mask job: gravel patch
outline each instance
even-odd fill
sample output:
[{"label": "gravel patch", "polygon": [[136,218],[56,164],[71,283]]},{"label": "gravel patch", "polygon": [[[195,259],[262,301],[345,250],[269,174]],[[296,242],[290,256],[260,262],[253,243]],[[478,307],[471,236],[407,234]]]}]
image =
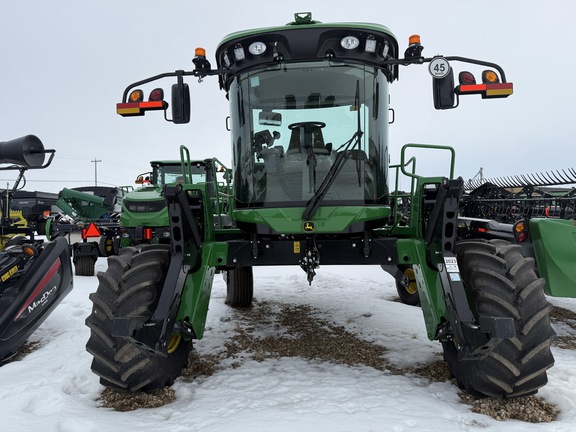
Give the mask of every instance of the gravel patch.
[{"label": "gravel patch", "polygon": [[576,313],[567,309],[555,306],[550,314],[550,318],[553,325],[564,325],[568,330],[568,334],[557,335],[555,339],[552,341],[552,345],[562,349],[576,350]]},{"label": "gravel patch", "polygon": [[460,394],[460,398],[463,403],[471,406],[471,411],[481,414],[487,415],[497,420],[503,421],[513,419],[533,423],[540,423],[553,422],[557,417],[559,413],[558,409],[553,405],[543,400],[542,398],[533,396],[511,399],[490,399],[492,398],[477,399],[467,394]]},{"label": "gravel patch", "polygon": [[[431,382],[450,382],[456,385],[449,372],[446,364],[442,359],[427,365],[408,368],[399,368],[385,359],[386,348],[360,338],[346,329],[323,318],[321,312],[307,305],[288,305],[267,301],[255,302],[251,308],[233,310],[231,319],[237,323],[235,333],[225,344],[225,349],[217,354],[199,355],[194,352],[190,355],[189,364],[182,374],[183,379],[188,380],[209,376],[226,367],[239,367],[248,358],[256,361],[292,357],[351,366],[366,366],[395,375],[414,376],[426,379]],[[556,407],[539,397],[532,396],[513,399],[476,399],[469,394],[460,393],[461,403],[469,405],[472,412],[483,414],[502,421],[512,419],[534,423],[553,422],[559,413]],[[175,396],[169,388],[150,393],[127,393],[106,389],[101,398],[103,406],[122,411],[159,406],[173,401]],[[552,320],[573,322],[576,332],[576,314],[561,308],[554,308]],[[568,336],[573,344],[576,340],[575,336]]]},{"label": "gravel patch", "polygon": [[171,388],[167,387],[162,389],[158,389],[150,392],[124,392],[107,388],[102,393],[98,400],[103,408],[110,408],[122,412],[131,411],[142,408],[153,408],[163,406],[175,400],[175,391]]}]

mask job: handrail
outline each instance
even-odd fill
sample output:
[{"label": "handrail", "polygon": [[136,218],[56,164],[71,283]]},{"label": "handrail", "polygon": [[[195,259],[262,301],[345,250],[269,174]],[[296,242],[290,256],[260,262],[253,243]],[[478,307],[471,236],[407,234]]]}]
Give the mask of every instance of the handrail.
[{"label": "handrail", "polygon": [[415,174],[407,172],[405,168],[409,163],[411,161],[405,162],[405,153],[408,148],[420,148],[431,149],[446,150],[450,151],[451,155],[450,172],[449,179],[453,179],[454,177],[455,154],[455,150],[450,146],[446,146],[426,144],[422,144],[408,143],[403,146],[401,150],[401,160],[400,167],[403,174],[414,179],[420,177]]},{"label": "handrail", "polygon": [[192,174],[190,160],[190,155],[189,151],[187,147],[181,144],[180,149],[180,155],[182,174],[184,184],[188,184],[192,183]]}]

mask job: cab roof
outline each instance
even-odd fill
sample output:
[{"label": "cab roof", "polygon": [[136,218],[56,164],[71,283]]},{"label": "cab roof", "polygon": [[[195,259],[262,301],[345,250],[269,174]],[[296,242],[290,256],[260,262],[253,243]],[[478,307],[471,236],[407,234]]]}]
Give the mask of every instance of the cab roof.
[{"label": "cab roof", "polygon": [[[313,20],[310,12],[295,14],[295,20],[283,26],[246,30],[232,33],[225,37],[217,47],[216,58],[218,68],[225,71],[220,76],[221,87],[227,89],[230,79],[238,73],[251,68],[280,61],[286,62],[309,61],[331,58],[341,61],[348,61],[368,64],[390,70],[390,81],[397,78],[397,66],[383,65],[384,60],[398,59],[398,42],[393,33],[383,25],[371,23],[323,23]],[[352,40],[353,44],[346,46],[344,39]],[[250,49],[257,46],[260,48]]]}]

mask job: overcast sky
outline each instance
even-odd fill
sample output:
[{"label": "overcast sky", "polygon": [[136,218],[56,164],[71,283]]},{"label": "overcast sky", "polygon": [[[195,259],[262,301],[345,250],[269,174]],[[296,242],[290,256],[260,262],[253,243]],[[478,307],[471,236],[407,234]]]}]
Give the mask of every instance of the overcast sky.
[{"label": "overcast sky", "polygon": [[[94,184],[96,166],[98,185],[132,185],[137,174],[147,171],[151,159],[177,159],[180,144],[188,145],[194,158],[216,157],[230,166],[230,140],[224,125],[229,106],[215,78],[207,78],[201,84],[191,79],[192,121],[185,126],[165,122],[161,113],[148,113],[145,117],[121,118],[114,110],[128,84],[159,73],[182,69],[191,70],[195,47],[203,46],[214,67],[214,52],[219,42],[229,33],[250,28],[283,25],[292,20],[295,12],[312,11],[314,19],[324,22],[363,21],[387,25],[398,38],[402,54],[412,33],[421,35],[425,56],[458,55],[499,63],[514,86],[514,95],[506,99],[483,100],[478,96],[461,97],[459,109],[438,112],[433,108],[431,78],[425,66],[402,67],[399,80],[391,86],[391,100],[396,119],[390,130],[390,152],[392,163],[399,162],[401,145],[408,142],[450,145],[456,149],[456,174],[469,180],[482,168],[486,178],[576,167],[575,124],[573,108],[576,92],[572,76],[576,68],[574,19],[576,3],[570,0],[519,0],[447,1],[319,0],[202,2],[189,0],[6,0],[0,3],[0,142],[33,133],[42,140],[46,148],[56,149],[55,160],[48,169],[28,171],[26,189],[57,192],[63,188]],[[439,155],[428,154],[419,166],[435,175],[447,174],[447,161]],[[16,172],[0,171],[1,188],[15,180]],[[453,65],[457,72],[465,67],[460,63]],[[173,81],[166,81],[164,86],[167,91]]]}]

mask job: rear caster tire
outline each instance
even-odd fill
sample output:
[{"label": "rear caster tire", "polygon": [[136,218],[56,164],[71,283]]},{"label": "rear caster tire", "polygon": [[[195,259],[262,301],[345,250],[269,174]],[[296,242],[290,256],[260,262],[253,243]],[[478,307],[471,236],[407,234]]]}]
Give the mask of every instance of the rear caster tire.
[{"label": "rear caster tire", "polygon": [[153,315],[166,274],[170,258],[169,249],[158,245],[150,245],[139,248],[124,248],[120,255],[108,257],[108,271],[98,273],[99,285],[97,291],[89,296],[93,304],[92,314],[86,319],[86,324],[92,331],[86,346],[87,351],[93,355],[92,371],[100,377],[100,384],[110,388],[131,391],[143,390],[147,391],[171,385],[188,363],[188,357],[192,344],[174,333],[168,344],[168,357],[154,355],[141,346],[132,343],[123,338],[111,336],[114,317],[130,317],[143,324],[149,320]]},{"label": "rear caster tire", "polygon": [[400,282],[396,281],[396,287],[398,295],[402,303],[413,306],[417,306],[420,305],[420,301],[416,283],[414,271],[412,266],[399,266],[399,269],[404,273],[404,277],[408,279],[409,283],[407,286],[402,285]]},{"label": "rear caster tire", "polygon": [[245,308],[251,306],[253,298],[253,269],[250,265],[245,267],[238,267],[232,270],[228,270],[226,279],[227,289],[226,304],[233,308]]},{"label": "rear caster tire", "polygon": [[102,236],[99,241],[98,247],[100,255],[103,257],[107,257],[116,254],[115,248],[114,245],[114,238],[110,236]]},{"label": "rear caster tire", "polygon": [[451,340],[443,343],[444,355],[450,370],[461,388],[474,395],[502,398],[525,396],[536,393],[538,389],[547,383],[547,370],[555,363],[549,346],[555,334],[550,324],[549,313],[551,308],[544,295],[543,288],[545,281],[535,276],[533,259],[523,257],[521,247],[500,241],[495,242],[473,241],[460,242],[457,246],[457,256],[462,280],[475,316],[478,320],[484,317],[505,317],[514,319],[516,336],[502,341],[489,355],[479,360],[458,360],[457,348]]},{"label": "rear caster tire", "polygon": [[76,258],[75,267],[75,276],[94,276],[95,268],[95,259],[91,256],[80,256]]}]

